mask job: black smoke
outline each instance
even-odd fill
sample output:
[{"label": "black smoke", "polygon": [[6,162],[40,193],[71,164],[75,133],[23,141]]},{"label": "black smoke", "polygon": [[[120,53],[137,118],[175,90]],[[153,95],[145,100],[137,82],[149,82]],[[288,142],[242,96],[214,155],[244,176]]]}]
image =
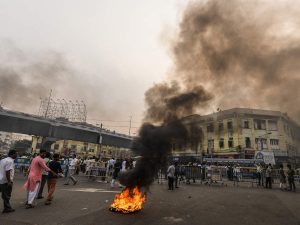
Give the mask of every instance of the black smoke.
[{"label": "black smoke", "polygon": [[[190,148],[197,148],[203,135],[201,129],[195,125],[187,126],[181,123],[183,117],[198,112],[207,112],[212,109],[223,108],[243,107],[264,108],[276,110],[287,111],[299,121],[300,111],[298,105],[300,94],[299,81],[300,38],[299,29],[300,23],[299,4],[294,1],[276,1],[276,3],[267,1],[247,1],[235,0],[227,1],[212,0],[208,1],[191,1],[185,10],[179,26],[178,36],[173,40],[171,49],[174,63],[173,74],[170,80],[164,83],[155,85],[144,94],[147,107],[145,115],[145,121],[150,122],[142,125],[139,136],[134,143],[133,151],[138,155],[142,156],[134,170],[122,175],[121,182],[125,185],[131,187],[135,185],[147,187],[151,184],[159,168],[165,164],[167,155],[171,152],[172,143],[177,141],[186,145],[190,143]],[[288,36],[287,30],[295,31]]]},{"label": "black smoke", "polygon": [[194,126],[189,127],[183,124],[181,118],[188,115],[200,104],[204,104],[211,99],[211,95],[207,93],[201,86],[186,92],[180,90],[176,85],[170,86],[161,84],[153,87],[146,94],[146,101],[149,107],[146,116],[147,120],[159,124],[156,125],[146,122],[141,126],[138,137],[134,141],[132,149],[135,154],[141,156],[137,163],[135,168],[125,173],[121,174],[120,181],[125,186],[130,187],[139,186],[147,189],[154,180],[159,170],[164,168],[166,165],[168,156],[171,152],[172,146],[179,145],[186,146],[191,142],[191,148],[197,148],[202,137],[202,132],[200,127]]},{"label": "black smoke", "polygon": [[[220,108],[224,109],[236,107],[245,107],[275,110],[286,112],[300,122],[300,109],[297,105],[300,94],[299,86],[300,82],[299,70],[300,50],[300,8],[299,2],[289,0],[285,1],[249,1],[233,0],[227,1],[212,0],[203,2],[197,1],[191,1],[186,10],[180,23],[178,35],[171,46],[176,73],[172,76],[185,86],[191,87],[203,85],[210,93],[214,93],[214,99],[211,103],[214,109]],[[212,111],[203,107],[201,111],[206,112]]]}]

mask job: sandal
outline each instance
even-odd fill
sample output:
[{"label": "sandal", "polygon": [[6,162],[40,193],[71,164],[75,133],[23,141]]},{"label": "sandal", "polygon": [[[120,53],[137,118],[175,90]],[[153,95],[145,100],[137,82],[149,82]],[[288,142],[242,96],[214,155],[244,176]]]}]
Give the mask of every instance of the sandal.
[{"label": "sandal", "polygon": [[34,205],[30,204],[27,204],[25,208],[27,209],[34,208]]},{"label": "sandal", "polygon": [[45,205],[50,205],[51,203],[51,201],[47,200],[45,203]]}]

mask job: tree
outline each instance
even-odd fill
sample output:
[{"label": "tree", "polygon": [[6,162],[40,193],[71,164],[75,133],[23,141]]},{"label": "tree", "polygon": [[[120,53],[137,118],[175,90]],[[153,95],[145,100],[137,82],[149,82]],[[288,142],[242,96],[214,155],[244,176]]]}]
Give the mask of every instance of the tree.
[{"label": "tree", "polygon": [[11,149],[13,149],[17,151],[19,155],[24,155],[26,153],[29,148],[30,150],[32,146],[32,142],[30,140],[22,139],[24,140],[20,140],[15,142],[14,143],[11,147]]}]

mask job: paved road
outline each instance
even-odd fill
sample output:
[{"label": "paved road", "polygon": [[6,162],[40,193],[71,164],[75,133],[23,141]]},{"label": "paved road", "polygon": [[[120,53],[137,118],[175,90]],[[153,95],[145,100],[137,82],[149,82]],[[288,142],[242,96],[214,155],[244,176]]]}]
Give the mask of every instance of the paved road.
[{"label": "paved road", "polygon": [[60,179],[55,195],[55,198],[52,205],[46,207],[43,200],[38,200],[36,208],[30,209],[25,209],[24,205],[25,197],[25,190],[21,187],[24,181],[23,178],[17,178],[14,185],[12,204],[17,211],[10,214],[0,214],[0,225],[99,225],[103,224],[108,225],[112,224],[121,225],[167,225],[171,224],[186,225],[194,224],[217,225],[300,225],[300,193],[283,192],[277,189],[269,190],[244,186],[234,187],[230,185],[222,187],[218,185],[209,187],[204,185],[197,184],[187,185],[181,185],[179,189],[172,191],[168,191],[165,184],[153,184],[147,197],[147,201],[143,210],[137,213],[126,215],[110,212],[108,208],[116,193],[120,192],[119,188],[111,189],[108,184],[97,182],[79,182],[76,186],[70,185],[65,187]]}]

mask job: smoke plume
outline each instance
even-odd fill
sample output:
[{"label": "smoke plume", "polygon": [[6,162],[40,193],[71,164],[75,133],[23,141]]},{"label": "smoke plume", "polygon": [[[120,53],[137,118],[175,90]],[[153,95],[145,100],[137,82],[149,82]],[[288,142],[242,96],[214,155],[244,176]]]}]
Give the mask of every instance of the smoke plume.
[{"label": "smoke plume", "polygon": [[299,12],[295,6],[295,1],[278,1],[274,2],[262,1],[240,1],[236,0],[226,1],[211,0],[202,2],[193,1],[187,6],[179,26],[178,37],[172,41],[172,55],[174,63],[174,69],[169,81],[155,85],[146,92],[145,97],[147,108],[145,115],[145,124],[141,127],[139,137],[134,141],[133,149],[137,154],[142,156],[138,163],[136,168],[121,176],[121,182],[125,185],[131,187],[135,185],[147,187],[152,183],[159,168],[164,166],[173,142],[186,144],[191,143],[190,148],[197,147],[202,136],[201,129],[195,125],[188,128],[179,122],[182,117],[195,113],[208,112],[213,108],[224,108],[243,107],[266,108],[287,112],[299,121],[300,109],[297,104],[300,96],[300,76],[298,75],[300,54]]},{"label": "smoke plume", "polygon": [[[120,182],[124,185],[132,188],[136,186],[142,187],[148,189],[149,186],[153,181],[159,170],[164,168],[167,161],[167,157],[170,153],[173,145],[180,144],[185,147],[189,143],[191,149],[197,150],[199,144],[202,136],[201,128],[196,125],[188,127],[182,123],[181,118],[184,116],[190,115],[197,107],[206,105],[212,97],[212,95],[206,92],[202,86],[196,86],[190,90],[182,90],[176,82],[174,82],[170,85],[166,84],[158,84],[148,90],[145,95],[146,101],[148,108],[145,117],[145,122],[140,129],[138,138],[134,140],[132,149],[136,155],[142,156],[137,163],[135,168],[125,173],[121,174],[120,178]],[[158,125],[154,125],[149,122],[157,124]]]},{"label": "smoke plume", "polygon": [[[50,90],[53,90],[52,95],[53,99],[60,99],[84,101],[87,106],[88,116],[91,118],[112,118],[114,115],[117,118],[123,118],[124,114],[123,106],[127,108],[130,103],[122,103],[118,102],[118,109],[115,104],[111,99],[116,99],[111,90],[111,84],[107,84],[112,81],[112,84],[117,85],[112,75],[110,81],[99,76],[91,76],[85,72],[81,72],[73,63],[69,61],[65,55],[59,52],[53,51],[32,52],[27,50],[19,49],[12,41],[7,41],[0,39],[0,103],[2,102],[5,107],[13,110],[30,113],[34,114],[38,112],[40,102],[40,98],[44,98],[48,97]],[[108,94],[111,98],[107,98]]]},{"label": "smoke plume", "polygon": [[[300,121],[300,109],[297,105],[298,97],[300,97],[300,91],[298,87],[300,83],[299,69],[300,49],[300,36],[299,29],[300,23],[299,4],[294,1],[240,1],[236,0],[228,1],[211,0],[204,3],[191,2],[187,8],[180,24],[178,38],[174,40],[172,49],[176,70],[174,77],[188,87],[201,84],[215,97],[211,104],[216,108],[248,107],[257,108],[265,108],[287,112],[296,120]],[[207,110],[202,107],[202,111]]]}]

